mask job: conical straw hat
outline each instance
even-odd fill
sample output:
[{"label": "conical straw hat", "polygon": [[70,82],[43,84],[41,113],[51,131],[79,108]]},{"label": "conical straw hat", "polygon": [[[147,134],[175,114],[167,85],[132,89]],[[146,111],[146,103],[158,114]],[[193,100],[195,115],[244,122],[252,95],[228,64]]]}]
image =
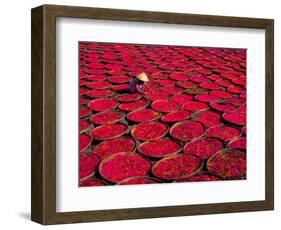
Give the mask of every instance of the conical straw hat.
[{"label": "conical straw hat", "polygon": [[144,82],[148,82],[149,81],[148,77],[145,72],[143,72],[139,74],[135,77],[138,79]]}]

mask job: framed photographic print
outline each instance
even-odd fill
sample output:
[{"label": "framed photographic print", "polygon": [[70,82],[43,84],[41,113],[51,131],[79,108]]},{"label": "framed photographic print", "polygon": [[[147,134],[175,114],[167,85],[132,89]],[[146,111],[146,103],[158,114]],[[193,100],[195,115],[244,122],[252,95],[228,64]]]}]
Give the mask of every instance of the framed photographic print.
[{"label": "framed photographic print", "polygon": [[32,8],[32,211],[31,219],[42,224],[53,224],[206,214],[266,210],[274,209],[274,96],[273,67],[274,63],[273,20],[263,19],[201,15],[48,5]]}]

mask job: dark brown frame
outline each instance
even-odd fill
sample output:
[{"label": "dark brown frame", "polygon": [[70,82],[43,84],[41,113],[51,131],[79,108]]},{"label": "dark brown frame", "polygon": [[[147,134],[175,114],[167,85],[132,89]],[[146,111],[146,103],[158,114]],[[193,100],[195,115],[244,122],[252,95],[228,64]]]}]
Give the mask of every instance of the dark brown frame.
[{"label": "dark brown frame", "polygon": [[[45,5],[32,9],[32,160],[32,191],[31,220],[43,224],[56,224],[82,222],[133,219],[208,214],[266,210],[274,210],[274,90],[274,20],[266,19],[231,17],[187,14],[155,12],[122,10],[112,9],[65,6],[64,6]],[[212,26],[264,29],[266,33],[266,52],[265,59],[266,69],[265,73],[266,79],[266,163],[266,184],[265,189],[266,199],[262,201],[257,201],[226,203],[191,205],[157,207],[122,209],[114,210],[67,212],[60,213],[56,212],[56,21],[56,17],[64,17],[97,19],[161,23],[165,23]]]}]

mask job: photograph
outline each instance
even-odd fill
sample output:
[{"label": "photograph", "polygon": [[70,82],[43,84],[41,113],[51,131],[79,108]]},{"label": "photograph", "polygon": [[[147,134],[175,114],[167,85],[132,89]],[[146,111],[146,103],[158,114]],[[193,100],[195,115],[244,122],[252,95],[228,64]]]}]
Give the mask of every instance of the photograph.
[{"label": "photograph", "polygon": [[79,149],[77,153],[79,157],[79,187],[172,183],[206,182],[236,180],[243,180],[247,178],[247,154],[246,141],[247,129],[246,118],[247,94],[246,90],[247,49],[227,47],[199,47],[168,45],[112,43],[89,41],[79,41],[77,45],[79,72],[79,122]]},{"label": "photograph", "polygon": [[255,16],[247,13],[234,15],[216,13],[210,14],[175,11],[152,11],[140,10],[61,5],[42,5],[31,9],[31,98],[32,110],[31,128],[32,136],[31,167],[31,221],[46,225],[155,218],[274,210],[274,19]]}]

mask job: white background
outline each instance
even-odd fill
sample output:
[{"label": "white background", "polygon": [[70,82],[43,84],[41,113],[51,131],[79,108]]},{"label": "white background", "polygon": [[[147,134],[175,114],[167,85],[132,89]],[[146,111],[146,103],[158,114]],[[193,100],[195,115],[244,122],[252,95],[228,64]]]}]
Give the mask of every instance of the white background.
[{"label": "white background", "polygon": [[[118,0],[96,1],[92,0],[84,1],[64,1],[60,0],[52,1],[18,1],[11,0],[1,2],[0,14],[1,20],[0,52],[1,62],[1,82],[0,86],[1,102],[1,117],[0,121],[1,133],[1,155],[0,168],[1,172],[0,209],[0,223],[1,229],[43,229],[44,227],[29,221],[30,215],[30,8],[45,3],[65,4],[146,10],[183,12],[190,13],[212,14],[275,18],[275,74],[276,78],[275,83],[276,88],[281,83],[280,78],[281,73],[280,62],[280,45],[279,45],[281,29],[280,21],[281,19],[279,1],[274,0],[258,1],[233,0],[229,1],[205,0],[184,1],[180,0],[158,0],[124,1]],[[274,212],[259,212],[202,216],[167,218],[163,219],[119,221],[103,223],[92,223],[63,226],[50,226],[49,229],[113,229],[144,229],[148,228],[167,229],[175,228],[202,229],[207,228],[212,229],[212,225],[217,229],[265,229],[276,229],[280,228],[281,209],[281,202],[280,195],[281,189],[280,176],[281,170],[278,164],[281,160],[280,153],[280,122],[276,118],[275,125],[275,151],[276,199]],[[278,87],[279,94],[276,89],[275,118],[280,117],[280,103],[281,91]]]},{"label": "white background", "polygon": [[[263,30],[193,26],[183,25],[170,25],[150,23],[120,22],[93,20],[59,18],[57,22],[57,131],[57,211],[77,211],[124,208],[179,205],[259,200],[264,200],[264,162],[265,138],[264,134],[265,112],[265,75],[265,34]],[[128,186],[117,186],[78,188],[76,181],[79,176],[77,151],[78,147],[78,105],[78,67],[77,62],[79,58],[77,50],[78,41],[95,41],[171,45],[182,45],[216,47],[247,48],[247,135],[247,180],[204,183],[186,183]],[[256,126],[260,127],[260,131],[256,133]],[[134,36],[141,30],[141,36]],[[260,109],[258,115],[256,107]],[[105,200],[100,197],[107,197]]]}]

